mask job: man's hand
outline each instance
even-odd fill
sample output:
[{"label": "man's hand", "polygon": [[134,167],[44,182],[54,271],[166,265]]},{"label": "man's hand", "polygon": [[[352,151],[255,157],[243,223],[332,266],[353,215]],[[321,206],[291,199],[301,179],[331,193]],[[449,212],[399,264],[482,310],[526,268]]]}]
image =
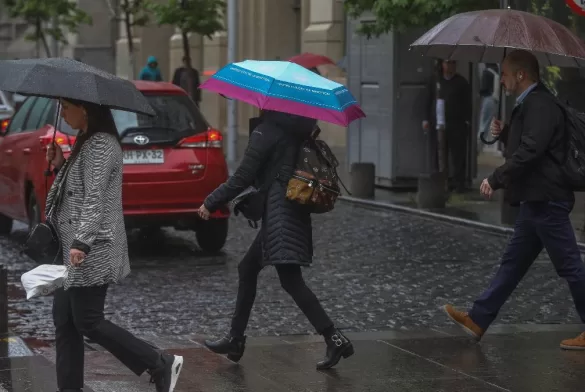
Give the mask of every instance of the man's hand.
[{"label": "man's hand", "polygon": [[491,123],[490,126],[490,132],[493,138],[498,137],[501,133],[503,129],[503,126],[502,121],[493,118]]},{"label": "man's hand", "polygon": [[429,130],[430,126],[430,125],[429,121],[425,120],[422,122],[422,126],[423,130]]},{"label": "man's hand", "polygon": [[70,252],[70,259],[71,265],[75,266],[76,267],[80,266],[86,257],[86,255],[83,251],[76,249],[71,249]]},{"label": "man's hand", "polygon": [[205,206],[206,205],[202,205],[199,209],[198,212],[199,216],[204,220],[209,220],[210,216],[210,212],[209,211]]},{"label": "man's hand", "polygon": [[480,193],[487,198],[491,198],[494,192],[489,183],[487,179],[487,178],[483,180],[480,187]]}]

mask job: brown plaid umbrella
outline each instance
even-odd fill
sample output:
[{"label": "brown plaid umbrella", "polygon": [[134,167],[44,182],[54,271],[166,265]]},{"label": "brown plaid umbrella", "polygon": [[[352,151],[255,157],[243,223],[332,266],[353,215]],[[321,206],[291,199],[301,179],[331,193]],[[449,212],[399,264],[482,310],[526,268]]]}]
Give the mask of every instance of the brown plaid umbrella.
[{"label": "brown plaid umbrella", "polygon": [[457,14],[443,21],[428,31],[411,45],[411,49],[424,55],[437,58],[482,63],[500,63],[510,51],[517,49],[527,50],[533,53],[543,66],[578,67],[585,67],[585,43],[568,29],[562,25],[547,18],[526,12],[507,9],[494,9]]}]

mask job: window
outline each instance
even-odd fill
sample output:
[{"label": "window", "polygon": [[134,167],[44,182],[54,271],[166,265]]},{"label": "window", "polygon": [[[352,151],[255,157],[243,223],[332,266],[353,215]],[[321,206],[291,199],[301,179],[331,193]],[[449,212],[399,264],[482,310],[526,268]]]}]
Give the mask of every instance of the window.
[{"label": "window", "polygon": [[135,127],[172,129],[178,132],[192,130],[196,133],[200,133],[208,130],[208,124],[195,105],[187,96],[179,95],[147,95],[146,97],[156,113],[154,117],[118,110],[112,110],[113,117],[120,134],[129,128]]},{"label": "window", "polygon": [[7,130],[7,134],[11,134],[20,132],[23,130],[25,121],[30,110],[37,98],[35,97],[30,97],[23,103],[21,107],[13,117],[11,120]]},{"label": "window", "polygon": [[[177,132],[187,131],[191,134],[205,132],[209,126],[207,122],[191,99],[186,96],[180,95],[147,95],[146,97],[157,114],[153,117],[115,109],[111,110],[118,132],[121,134],[129,128],[139,127],[150,128],[161,128],[170,129]],[[77,130],[73,130],[65,121],[60,120],[60,124],[59,129],[62,133],[73,136],[77,135]],[[50,110],[54,113],[55,109]]]},{"label": "window", "polygon": [[[26,124],[23,128],[23,131],[33,131],[38,129],[46,124],[46,115],[48,111],[48,107],[51,100],[48,98],[39,97],[36,101],[31,109],[27,119]],[[45,123],[41,124],[44,119]]]}]

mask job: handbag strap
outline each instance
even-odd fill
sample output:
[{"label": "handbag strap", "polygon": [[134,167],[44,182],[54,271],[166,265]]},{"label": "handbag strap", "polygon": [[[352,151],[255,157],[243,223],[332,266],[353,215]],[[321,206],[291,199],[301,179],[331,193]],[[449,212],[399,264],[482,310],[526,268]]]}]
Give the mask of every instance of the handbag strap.
[{"label": "handbag strap", "polygon": [[57,184],[57,190],[53,198],[49,211],[45,214],[47,219],[50,219],[55,210],[59,205],[61,203],[62,197],[68,176],[72,163],[70,159],[67,159],[61,169],[65,171],[60,179],[59,184]]}]

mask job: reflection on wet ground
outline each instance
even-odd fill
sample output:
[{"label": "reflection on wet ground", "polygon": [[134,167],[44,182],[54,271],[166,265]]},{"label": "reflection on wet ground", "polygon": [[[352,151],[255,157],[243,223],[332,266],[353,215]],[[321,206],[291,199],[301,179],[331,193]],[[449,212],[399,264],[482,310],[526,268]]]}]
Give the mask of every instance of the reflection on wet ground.
[{"label": "reflection on wet ground", "polygon": [[[315,363],[323,354],[323,343],[316,338],[291,336],[249,339],[246,352],[240,363],[236,364],[203,348],[196,338],[181,344],[177,341],[167,350],[185,357],[185,364],[176,392],[399,392],[486,392],[507,391],[530,392],[573,392],[582,390],[585,376],[585,353],[561,351],[558,347],[559,341],[573,333],[559,331],[488,334],[480,345],[462,336],[430,331],[417,337],[406,333],[349,334],[355,345],[356,354],[329,371],[315,371]],[[107,352],[93,351],[86,354],[86,382],[93,392],[140,392],[153,390],[146,376],[138,379]],[[9,392],[38,392],[48,390],[42,388],[53,383],[49,362],[41,359],[18,359],[0,360],[0,389],[28,377],[33,381],[14,388]],[[54,353],[48,352],[46,357],[53,362]],[[45,383],[32,385],[38,379],[44,379]]]}]

